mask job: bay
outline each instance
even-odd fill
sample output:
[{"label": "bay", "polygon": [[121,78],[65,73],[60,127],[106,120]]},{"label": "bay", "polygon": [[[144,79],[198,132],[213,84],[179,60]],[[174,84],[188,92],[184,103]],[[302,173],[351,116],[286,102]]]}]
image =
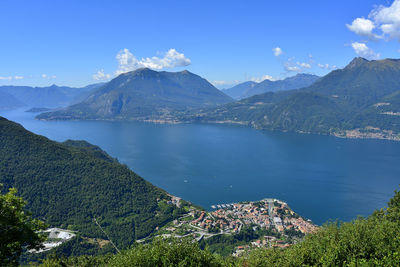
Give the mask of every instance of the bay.
[{"label": "bay", "polygon": [[211,205],[261,199],[269,197],[280,199],[287,202],[296,212],[318,224],[337,219],[347,221],[354,219],[359,215],[366,216],[370,214],[376,209],[383,208],[399,187],[400,181],[400,142],[377,140],[342,139],[328,136],[262,131],[240,126],[205,124],[180,124],[176,125],[133,122],[89,121],[38,121],[33,118],[37,114],[27,113],[22,110],[0,111],[0,115],[23,125],[26,129],[57,141],[63,141],[67,139],[84,140],[99,146],[112,156],[155,185],[164,189],[170,193],[209,209]]}]

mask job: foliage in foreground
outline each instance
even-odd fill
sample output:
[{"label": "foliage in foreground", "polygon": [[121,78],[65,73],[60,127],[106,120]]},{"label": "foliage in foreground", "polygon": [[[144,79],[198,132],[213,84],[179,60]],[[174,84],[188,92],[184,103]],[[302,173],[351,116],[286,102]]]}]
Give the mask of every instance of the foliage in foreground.
[{"label": "foliage in foreground", "polygon": [[307,236],[304,241],[286,250],[258,250],[253,252],[247,261],[250,266],[299,266],[303,265],[338,266],[398,266],[400,262],[400,193],[396,192],[395,196],[391,199],[386,210],[375,211],[371,216],[365,219],[360,217],[352,222],[339,224],[337,223],[331,223],[324,226],[321,230],[314,234]]},{"label": "foliage in foreground", "polygon": [[[4,191],[12,187],[17,188],[20,196],[28,202],[27,209],[31,211],[35,218],[46,221],[49,225],[76,231],[88,237],[103,239],[107,238],[93,221],[95,217],[120,249],[128,248],[135,240],[145,237],[154,231],[154,229],[174,219],[173,211],[177,208],[172,205],[162,208],[159,203],[168,201],[169,197],[165,192],[146,181],[127,167],[119,163],[98,147],[83,141],[67,141],[63,143],[54,142],[44,137],[29,132],[20,125],[0,117],[0,183],[4,184]],[[175,215],[180,212],[176,210]]]},{"label": "foliage in foreground", "polygon": [[358,218],[352,222],[342,223],[329,223],[323,226],[318,232],[308,235],[304,241],[286,249],[259,249],[252,252],[249,256],[237,258],[228,257],[224,258],[218,255],[211,253],[207,250],[201,250],[198,245],[187,241],[173,241],[169,243],[165,241],[158,241],[149,245],[141,245],[116,255],[93,257],[87,256],[63,259],[52,258],[44,261],[43,266],[316,266],[398,266],[400,262],[400,192],[396,192],[395,196],[389,201],[388,208],[376,211],[368,218]]},{"label": "foliage in foreground", "polygon": [[44,261],[42,266],[48,267],[53,266],[121,266],[146,266],[150,267],[157,266],[224,266],[227,261],[221,257],[211,253],[205,250],[201,250],[197,244],[189,241],[170,240],[170,242],[158,240],[149,245],[140,245],[132,249],[124,251],[119,254],[111,256],[111,255],[96,257],[89,257],[87,256],[66,258],[62,259],[56,258],[51,258]]},{"label": "foliage in foreground", "polygon": [[45,225],[43,222],[33,219],[30,214],[23,211],[26,203],[22,198],[16,196],[16,189],[11,188],[7,194],[0,194],[0,266],[18,265],[18,260],[24,248],[33,249],[40,248],[41,242],[44,241],[44,237],[37,233],[38,230],[44,229]]}]

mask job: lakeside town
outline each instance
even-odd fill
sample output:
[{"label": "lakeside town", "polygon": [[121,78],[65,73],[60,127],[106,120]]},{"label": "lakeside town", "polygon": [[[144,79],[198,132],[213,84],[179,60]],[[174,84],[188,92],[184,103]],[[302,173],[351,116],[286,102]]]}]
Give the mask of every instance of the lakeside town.
[{"label": "lakeside town", "polygon": [[[145,238],[135,241],[139,243],[146,243],[150,242],[156,238],[186,238],[196,242],[204,242],[213,243],[213,237],[222,236],[239,236],[245,229],[250,230],[253,234],[249,240],[243,241],[232,247],[232,256],[239,256],[250,251],[255,248],[285,248],[300,241],[306,235],[312,233],[318,229],[317,225],[313,224],[311,220],[306,219],[300,216],[291,209],[288,204],[278,199],[268,198],[258,201],[211,205],[212,211],[207,211],[193,205],[189,202],[185,201],[178,197],[170,195],[171,199],[164,204],[173,205],[186,211],[180,217],[168,223],[162,227],[157,227],[153,233]],[[38,253],[50,250],[68,241],[75,236],[74,232],[67,230],[56,228],[51,228],[44,232],[48,234],[49,238],[44,244],[44,248],[38,251],[29,251],[33,253]],[[110,241],[103,240],[105,243]]]},{"label": "lakeside town", "polygon": [[[156,231],[153,236],[137,241],[138,242],[146,242],[155,237],[170,238],[191,238],[197,241],[206,240],[219,235],[236,235],[240,233],[242,229],[246,227],[251,229],[258,233],[258,238],[244,244],[236,246],[232,255],[237,256],[254,248],[264,247],[269,248],[275,247],[286,248],[302,239],[304,236],[317,230],[318,226],[312,223],[312,221],[304,218],[295,213],[286,203],[280,200],[271,198],[267,198],[259,201],[234,203],[216,205],[212,205],[213,211],[205,211],[186,203],[185,206],[187,213]],[[182,208],[182,202],[180,198],[171,196],[169,203]]]}]

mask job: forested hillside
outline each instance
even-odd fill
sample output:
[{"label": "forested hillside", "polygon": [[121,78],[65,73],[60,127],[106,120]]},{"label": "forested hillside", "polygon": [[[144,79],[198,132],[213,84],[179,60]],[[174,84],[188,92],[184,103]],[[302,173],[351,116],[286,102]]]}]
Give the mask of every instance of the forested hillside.
[{"label": "forested hillside", "polygon": [[237,123],[254,127],[260,129],[301,132],[323,134],[330,134],[345,137],[382,138],[400,140],[400,108],[399,103],[400,81],[400,60],[390,59],[369,61],[362,58],[356,58],[343,69],[335,70],[315,82],[311,86],[297,90],[265,93],[214,108],[204,109],[181,116],[181,121],[200,122]]},{"label": "forested hillside", "polygon": [[4,184],[3,190],[13,187],[17,188],[20,195],[29,203],[27,207],[36,217],[51,225],[76,230],[84,236],[106,238],[92,220],[96,218],[109,234],[115,243],[121,248],[126,247],[131,244],[135,239],[144,237],[153,231],[156,227],[165,223],[173,218],[172,212],[178,208],[172,205],[165,205],[169,197],[167,193],[149,183],[132,171],[109,156],[99,148],[82,141],[68,141],[64,143],[58,143],[25,130],[22,126],[0,117],[0,183]]},{"label": "forested hillside", "polygon": [[285,249],[276,248],[272,249],[259,249],[252,252],[247,256],[235,257],[222,257],[216,254],[212,254],[206,250],[201,250],[197,244],[181,241],[162,241],[151,244],[138,246],[115,255],[111,255],[96,257],[72,257],[67,259],[55,258],[47,259],[42,266],[398,266],[400,259],[400,193],[396,192],[394,197],[389,202],[387,208],[375,211],[372,215],[366,218],[358,218],[351,222],[340,223],[336,222],[326,224],[315,233],[307,236],[304,241]]},{"label": "forested hillside", "polygon": [[188,71],[174,72],[159,72],[146,68],[142,68],[131,72],[123,73],[87,96],[82,102],[57,111],[40,114],[37,118],[45,120],[92,119],[133,120],[174,120],[176,112],[194,108],[214,106],[221,104],[227,103],[233,100],[215,87],[206,80]]}]

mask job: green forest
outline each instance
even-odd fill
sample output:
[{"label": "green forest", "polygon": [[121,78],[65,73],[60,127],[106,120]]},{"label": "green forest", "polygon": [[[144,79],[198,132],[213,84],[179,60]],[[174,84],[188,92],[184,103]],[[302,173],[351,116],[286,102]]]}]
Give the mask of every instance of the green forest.
[{"label": "green forest", "polygon": [[[224,256],[210,252],[209,248],[201,249],[199,244],[182,240],[157,240],[149,244],[140,244],[116,254],[109,253],[105,255],[97,256],[86,255],[77,257],[64,257],[56,252],[50,254],[40,263],[32,263],[33,265],[48,266],[185,266],[398,266],[400,259],[400,192],[396,192],[386,208],[376,211],[367,218],[360,217],[350,222],[334,222],[325,224],[316,233],[307,235],[303,241],[285,249],[276,248],[272,249],[258,249],[253,251],[248,255],[238,257]],[[246,233],[243,238],[252,238]]]},{"label": "green forest", "polygon": [[83,141],[67,141],[63,143],[54,142],[44,137],[29,132],[16,123],[0,118],[0,183],[4,185],[2,191],[6,192],[10,187],[18,188],[18,194],[28,202],[27,209],[31,211],[34,217],[43,221],[53,227],[75,230],[87,237],[106,238],[94,222],[95,218],[107,232],[119,248],[127,248],[137,239],[143,238],[153,232],[155,228],[171,220],[180,213],[179,208],[170,204],[164,205],[170,198],[166,192],[154,186],[123,165],[117,162],[98,147]]}]

